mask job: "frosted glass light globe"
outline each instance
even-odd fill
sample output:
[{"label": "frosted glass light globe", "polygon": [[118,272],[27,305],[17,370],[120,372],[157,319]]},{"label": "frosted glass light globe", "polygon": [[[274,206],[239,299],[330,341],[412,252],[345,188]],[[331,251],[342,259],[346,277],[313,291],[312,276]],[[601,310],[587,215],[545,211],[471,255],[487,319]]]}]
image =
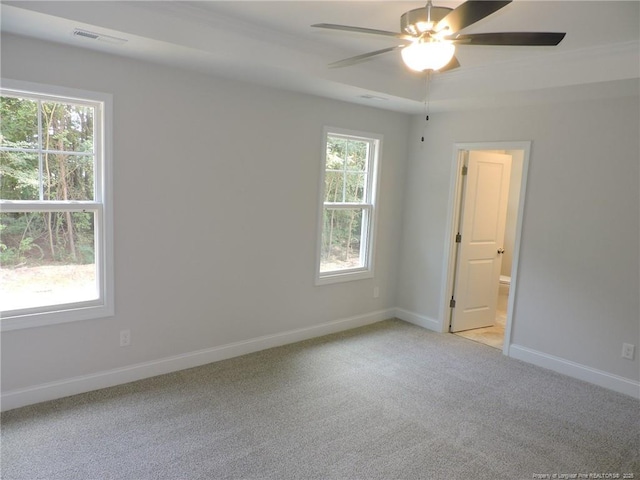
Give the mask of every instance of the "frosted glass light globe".
[{"label": "frosted glass light globe", "polygon": [[455,52],[455,46],[447,42],[416,42],[400,50],[404,62],[410,69],[421,72],[427,70],[438,70],[448,64],[451,60]]}]

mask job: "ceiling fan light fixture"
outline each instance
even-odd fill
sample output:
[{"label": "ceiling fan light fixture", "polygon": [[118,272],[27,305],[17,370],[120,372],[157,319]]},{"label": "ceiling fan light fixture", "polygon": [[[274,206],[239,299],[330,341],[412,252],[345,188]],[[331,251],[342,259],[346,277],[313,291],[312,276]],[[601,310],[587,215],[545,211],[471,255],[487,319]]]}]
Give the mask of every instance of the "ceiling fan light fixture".
[{"label": "ceiling fan light fixture", "polygon": [[404,13],[401,17],[401,30],[411,35],[420,35],[425,32],[433,30],[436,24],[452,11],[452,8],[442,7],[435,7],[431,6],[431,8],[425,7],[418,8]]},{"label": "ceiling fan light fixture", "polygon": [[423,33],[432,30],[434,26],[434,22],[419,22],[416,24],[418,31],[418,32]]},{"label": "ceiling fan light fixture", "polygon": [[412,70],[420,72],[428,70],[438,70],[448,64],[454,56],[455,51],[455,47],[452,43],[439,41],[432,42],[416,42],[402,49],[401,52],[402,58],[406,66]]},{"label": "ceiling fan light fixture", "polygon": [[[450,71],[461,66],[455,55],[455,45],[507,46],[554,46],[559,44],[566,34],[559,32],[497,32],[460,34],[461,31],[510,4],[514,0],[466,0],[454,9],[433,6],[432,0],[427,0],[426,6],[405,12],[400,18],[401,32],[397,32],[337,24],[314,24],[315,27],[389,37],[404,41],[404,44],[358,55],[329,64],[330,68],[347,66],[371,59],[380,55],[400,49],[404,62],[409,69],[420,72],[427,71]],[[412,43],[407,46],[407,41]]]}]

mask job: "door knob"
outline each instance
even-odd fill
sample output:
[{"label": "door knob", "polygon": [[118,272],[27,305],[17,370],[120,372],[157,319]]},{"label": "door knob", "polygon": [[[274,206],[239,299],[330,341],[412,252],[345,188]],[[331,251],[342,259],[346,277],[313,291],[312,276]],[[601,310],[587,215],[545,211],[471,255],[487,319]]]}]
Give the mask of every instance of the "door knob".
[{"label": "door knob", "polygon": [[504,248],[499,248],[497,251],[498,254],[504,254],[505,251]]}]

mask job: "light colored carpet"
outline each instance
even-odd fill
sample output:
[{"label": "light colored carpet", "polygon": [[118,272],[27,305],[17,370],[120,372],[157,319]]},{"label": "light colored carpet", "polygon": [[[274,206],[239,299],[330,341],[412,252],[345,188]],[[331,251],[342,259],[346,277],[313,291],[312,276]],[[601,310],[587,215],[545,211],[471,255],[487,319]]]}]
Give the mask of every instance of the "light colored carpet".
[{"label": "light colored carpet", "polygon": [[532,479],[534,475],[633,474],[640,479],[640,403],[635,399],[504,357],[499,351],[453,335],[434,333],[398,320],[389,320],[378,324],[125,385],[5,412],[2,416],[1,474],[3,480],[24,479],[373,479]]}]

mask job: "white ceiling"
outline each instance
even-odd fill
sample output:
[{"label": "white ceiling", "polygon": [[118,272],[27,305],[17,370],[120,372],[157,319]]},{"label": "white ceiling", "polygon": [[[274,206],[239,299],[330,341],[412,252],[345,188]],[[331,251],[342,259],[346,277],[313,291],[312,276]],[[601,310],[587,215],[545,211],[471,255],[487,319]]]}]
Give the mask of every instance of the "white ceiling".
[{"label": "white ceiling", "polygon": [[[68,2],[1,1],[1,31],[187,68],[218,75],[341,100],[411,113],[423,112],[426,92],[425,75],[408,71],[402,64],[398,50],[367,62],[340,69],[327,69],[328,62],[395,45],[396,39],[311,28],[312,23],[334,23],[397,31],[401,14],[408,10],[424,6],[424,2],[389,1],[94,1]],[[640,2],[636,0],[620,1],[539,1],[516,0],[506,7],[466,29],[465,33],[501,31],[551,31],[568,32],[558,47],[501,47],[461,46],[456,53],[463,67],[453,71],[432,76],[429,91],[430,111],[585,98],[595,95],[620,95],[638,91],[640,72]],[[72,33],[75,28],[126,39],[125,44],[113,44],[76,37]],[[462,1],[435,0],[436,6],[457,7]],[[602,82],[607,82],[611,89],[602,89]]]}]

